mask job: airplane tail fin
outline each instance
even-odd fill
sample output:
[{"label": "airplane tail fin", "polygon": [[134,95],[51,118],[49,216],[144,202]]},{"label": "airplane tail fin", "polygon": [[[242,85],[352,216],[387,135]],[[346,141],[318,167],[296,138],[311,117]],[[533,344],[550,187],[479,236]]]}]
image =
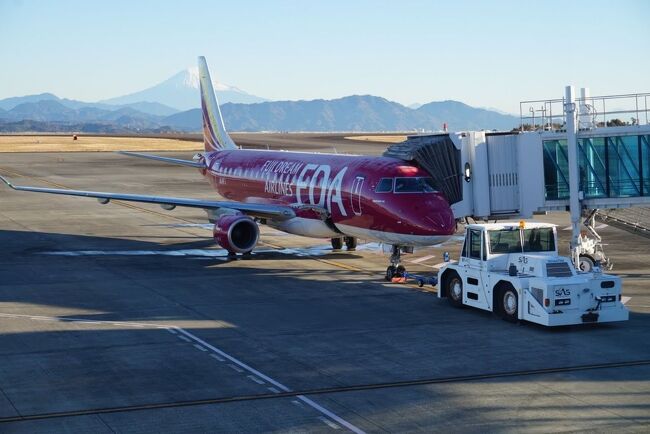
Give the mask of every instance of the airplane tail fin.
[{"label": "airplane tail fin", "polygon": [[226,131],[218,102],[214,92],[207,64],[205,57],[201,56],[198,59],[200,86],[204,144],[206,151],[214,151],[226,149],[237,149],[237,147]]}]

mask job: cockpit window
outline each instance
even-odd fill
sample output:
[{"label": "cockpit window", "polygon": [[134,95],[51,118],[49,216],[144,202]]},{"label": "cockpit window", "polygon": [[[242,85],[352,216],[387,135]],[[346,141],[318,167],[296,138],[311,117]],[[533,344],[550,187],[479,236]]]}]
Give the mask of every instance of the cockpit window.
[{"label": "cockpit window", "polygon": [[410,177],[406,178],[396,178],[395,187],[395,193],[428,193],[437,191],[434,184],[433,179],[428,177]]},{"label": "cockpit window", "polygon": [[375,191],[379,193],[391,192],[393,189],[393,178],[382,178],[377,185],[376,189]]}]

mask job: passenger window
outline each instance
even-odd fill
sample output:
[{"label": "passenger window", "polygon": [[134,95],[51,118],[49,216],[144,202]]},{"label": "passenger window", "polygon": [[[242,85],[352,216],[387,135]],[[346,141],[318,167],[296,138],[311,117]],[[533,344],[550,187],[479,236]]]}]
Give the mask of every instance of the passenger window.
[{"label": "passenger window", "polygon": [[481,259],[481,230],[470,230],[470,253],[469,257],[473,259]]},{"label": "passenger window", "polygon": [[375,192],[382,193],[391,192],[393,189],[393,179],[391,178],[382,178],[377,185]]}]

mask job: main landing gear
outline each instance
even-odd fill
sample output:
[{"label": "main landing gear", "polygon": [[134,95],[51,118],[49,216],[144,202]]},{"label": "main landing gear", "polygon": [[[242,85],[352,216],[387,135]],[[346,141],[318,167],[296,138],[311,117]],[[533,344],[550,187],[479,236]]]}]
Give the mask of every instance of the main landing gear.
[{"label": "main landing gear", "polygon": [[347,237],[331,238],[332,250],[338,250],[342,249],[344,243],[348,251],[352,251],[356,250],[357,244],[357,237],[349,237],[345,236]]},{"label": "main landing gear", "polygon": [[392,251],[390,259],[390,264],[386,271],[385,280],[390,281],[396,277],[404,277],[405,271],[406,271],[404,266],[400,264],[402,248],[398,245],[392,245]]}]

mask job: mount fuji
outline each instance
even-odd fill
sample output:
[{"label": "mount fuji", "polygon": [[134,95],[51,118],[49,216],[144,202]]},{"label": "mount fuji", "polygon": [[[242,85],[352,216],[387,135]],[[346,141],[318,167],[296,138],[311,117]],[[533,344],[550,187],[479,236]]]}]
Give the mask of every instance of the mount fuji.
[{"label": "mount fuji", "polygon": [[[159,84],[141,91],[100,101],[100,103],[116,105],[122,105],[143,102],[150,102],[159,103],[182,111],[199,107],[200,103],[199,88],[199,75],[197,67],[191,67],[178,73]],[[246,104],[263,102],[268,101],[262,98],[248,93],[236,87],[213,81],[213,86],[221,105],[229,102]]]}]

